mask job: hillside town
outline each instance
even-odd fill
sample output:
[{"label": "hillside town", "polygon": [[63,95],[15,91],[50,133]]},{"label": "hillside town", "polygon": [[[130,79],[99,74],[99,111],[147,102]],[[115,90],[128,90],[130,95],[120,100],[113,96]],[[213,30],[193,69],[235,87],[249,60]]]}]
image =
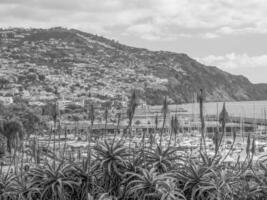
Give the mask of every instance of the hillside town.
[{"label": "hillside town", "polygon": [[[47,101],[57,98],[69,101],[91,101],[102,104],[106,102],[117,105],[125,106],[130,92],[133,88],[141,90],[146,86],[164,87],[163,85],[169,82],[167,79],[161,79],[156,77],[151,74],[146,74],[145,69],[140,67],[138,69],[141,73],[136,73],[135,62],[129,63],[127,59],[123,59],[123,51],[118,50],[114,51],[114,47],[74,32],[67,32],[60,28],[56,28],[48,31],[25,29],[13,29],[0,31],[0,40],[1,44],[0,51],[0,64],[1,90],[2,98],[6,97],[11,98],[18,96],[29,101],[33,105],[43,105]],[[59,96],[55,96],[55,89]],[[116,57],[123,60],[116,60]],[[11,102],[6,99],[6,103]],[[166,91],[166,88],[161,89]]]}]

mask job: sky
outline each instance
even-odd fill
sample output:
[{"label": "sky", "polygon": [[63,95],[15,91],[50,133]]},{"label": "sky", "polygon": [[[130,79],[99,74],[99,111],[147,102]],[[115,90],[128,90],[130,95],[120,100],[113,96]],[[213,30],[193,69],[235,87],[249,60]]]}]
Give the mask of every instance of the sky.
[{"label": "sky", "polygon": [[147,48],[153,50],[163,50],[184,53],[206,65],[215,66],[230,73],[246,76],[252,83],[267,83],[267,0],[0,0],[0,27],[4,28],[13,27],[21,27],[48,28],[58,26],[77,29],[117,40],[121,43],[137,47]]}]

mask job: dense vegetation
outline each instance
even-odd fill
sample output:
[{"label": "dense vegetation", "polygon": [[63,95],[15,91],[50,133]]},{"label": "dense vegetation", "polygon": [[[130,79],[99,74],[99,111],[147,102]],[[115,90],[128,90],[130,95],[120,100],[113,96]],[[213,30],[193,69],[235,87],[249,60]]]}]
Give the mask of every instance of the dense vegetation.
[{"label": "dense vegetation", "polygon": [[[134,145],[131,135],[131,124],[136,106],[136,96],[133,92],[127,111],[129,122],[128,131],[129,135],[125,134],[121,137],[116,134],[112,139],[103,139],[96,141],[93,146],[88,145],[87,156],[82,159],[65,156],[64,151],[57,157],[35,162],[27,166],[23,161],[17,162],[17,152],[25,153],[23,142],[15,145],[14,160],[15,169],[11,174],[11,166],[6,171],[1,168],[0,177],[0,199],[7,200],[76,200],[99,199],[152,200],[265,200],[267,195],[267,163],[264,158],[257,162],[252,162],[255,154],[255,139],[248,136],[246,150],[246,159],[241,161],[239,159],[234,163],[226,164],[225,160],[228,154],[224,157],[220,154],[224,132],[214,136],[215,151],[212,156],[207,153],[204,134],[202,128],[199,155],[183,154],[176,143],[170,145],[174,137],[181,137],[177,131],[176,118],[172,120],[172,129],[168,145],[163,145],[164,122],[162,128],[155,127],[156,133],[161,138],[159,143],[155,142],[154,134],[150,138],[150,146],[145,141],[145,132],[140,144]],[[223,131],[227,122],[228,114],[224,106],[219,118]],[[165,97],[162,109],[162,113],[165,121],[168,105]],[[94,122],[94,110],[93,105],[90,109],[91,126]],[[38,157],[38,148],[31,148],[34,158]],[[203,103],[203,99],[200,94],[199,99],[201,110]],[[202,125],[204,127],[203,113],[200,114]],[[53,115],[53,120],[57,123],[57,115]],[[233,134],[233,142],[237,136]],[[54,139],[58,133],[54,132]],[[88,137],[88,142],[92,139]],[[233,148],[228,151],[232,152]]]},{"label": "dense vegetation", "polygon": [[226,166],[220,157],[212,159],[203,154],[199,159],[188,157],[181,157],[176,154],[178,148],[157,146],[153,149],[147,148],[133,148],[124,146],[122,142],[112,142],[105,141],[93,147],[92,156],[80,162],[69,160],[47,163],[29,167],[18,164],[18,169],[15,173],[5,172],[1,172],[0,185],[0,193],[1,199],[65,199],[137,199],[152,200],[161,199],[196,199],[200,200],[209,199],[224,199],[228,200],[233,199],[239,200],[266,199],[267,185],[267,166],[263,161],[252,166],[251,159],[253,156],[253,149],[249,149],[246,161],[242,163],[238,161],[232,165]]},{"label": "dense vegetation", "polygon": [[[7,140],[7,149],[10,153],[11,152],[11,148],[14,148],[18,139],[20,140],[24,137],[26,138],[33,134],[38,130],[39,130],[39,134],[41,134],[46,126],[41,120],[39,115],[35,113],[37,111],[33,109],[28,106],[27,103],[20,100],[17,100],[20,102],[17,102],[8,106],[4,106],[0,101],[0,135],[4,135]],[[3,153],[4,149],[3,150],[4,146],[0,146],[0,158]]]}]

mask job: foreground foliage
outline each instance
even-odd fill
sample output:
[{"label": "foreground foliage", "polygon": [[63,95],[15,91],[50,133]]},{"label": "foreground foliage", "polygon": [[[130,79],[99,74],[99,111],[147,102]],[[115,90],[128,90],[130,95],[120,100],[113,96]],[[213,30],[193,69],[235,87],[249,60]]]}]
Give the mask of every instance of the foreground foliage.
[{"label": "foreground foliage", "polygon": [[1,172],[0,183],[0,199],[15,200],[19,199],[46,200],[70,200],[107,199],[146,200],[207,200],[261,200],[266,199],[267,191],[267,166],[264,160],[253,165],[249,159],[244,163],[238,161],[231,166],[227,166],[218,159],[214,162],[206,162],[207,156],[200,156],[196,159],[190,158],[182,159],[176,148],[158,146],[154,148],[144,149],[133,149],[123,145],[121,141],[105,141],[96,145],[93,149],[91,158],[85,158],[80,162],[74,162],[70,160],[53,161],[32,167],[28,170],[15,170],[14,174],[9,171]]}]

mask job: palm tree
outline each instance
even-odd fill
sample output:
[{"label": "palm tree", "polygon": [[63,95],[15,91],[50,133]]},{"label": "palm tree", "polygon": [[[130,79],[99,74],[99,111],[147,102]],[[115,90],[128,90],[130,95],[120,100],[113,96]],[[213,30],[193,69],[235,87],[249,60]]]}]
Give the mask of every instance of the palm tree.
[{"label": "palm tree", "polygon": [[161,111],[163,115],[163,122],[161,131],[160,140],[160,147],[162,144],[162,137],[165,125],[167,114],[169,110],[168,109],[167,97],[165,96],[163,103],[163,105]]}]

